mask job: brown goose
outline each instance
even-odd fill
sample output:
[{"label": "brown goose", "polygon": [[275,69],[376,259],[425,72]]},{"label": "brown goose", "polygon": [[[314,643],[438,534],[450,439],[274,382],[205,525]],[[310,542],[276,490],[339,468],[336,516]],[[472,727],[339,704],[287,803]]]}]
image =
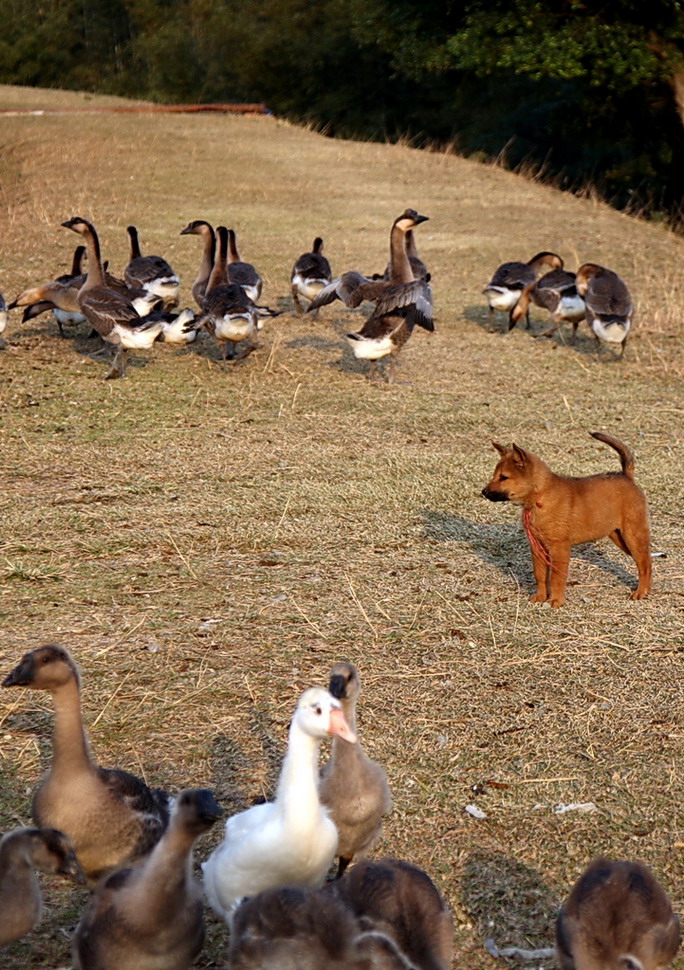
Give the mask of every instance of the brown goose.
[{"label": "brown goose", "polygon": [[[307,300],[312,301],[320,292],[322,288],[331,282],[332,276],[330,264],[323,254],[323,241],[321,237],[316,237],[313,242],[312,251],[301,255],[294,264],[291,273],[291,288],[293,300],[298,313],[302,314],[304,309],[300,301],[300,296]],[[313,312],[315,317],[318,312]]]},{"label": "brown goose", "polygon": [[[563,259],[555,253],[545,251],[537,254],[526,263],[518,262],[508,262],[499,266],[482,292],[487,298],[489,307],[488,320],[489,327],[493,324],[495,310],[509,312],[509,331],[514,325],[511,313],[526,286],[535,282],[543,265],[549,265],[553,269],[563,269]],[[526,317],[528,327],[530,318]]]},{"label": "brown goose", "polygon": [[77,882],[86,882],[76,858],[71,840],[61,832],[50,828],[18,828],[6,834],[0,841],[0,946],[18,940],[32,930],[40,922],[42,911],[42,894],[36,872],[65,875]]},{"label": "brown goose", "polygon": [[619,359],[623,356],[631,324],[633,306],[630,292],[623,280],[611,270],[594,263],[585,263],[577,270],[577,290],[585,301],[587,322],[594,335],[598,352],[603,342],[613,346],[620,345]]},{"label": "brown goose", "polygon": [[262,289],[262,279],[252,264],[242,261],[237,248],[236,235],[233,229],[228,229],[228,235],[229,249],[227,267],[227,282],[239,285],[244,289],[246,295],[255,302],[259,299]]},{"label": "brown goose", "polygon": [[[393,281],[377,281],[374,285],[383,287],[374,311],[359,332],[345,334],[356,359],[370,360],[369,380],[378,379],[377,361],[386,357],[390,358],[386,378],[388,383],[392,383],[395,376],[397,356],[411,335],[415,326],[419,326],[431,332],[435,329],[432,318],[432,294],[429,284],[422,280],[415,280],[405,247],[405,229],[397,228],[402,223],[406,228],[410,220],[401,216],[393,228],[392,243],[401,243],[403,247],[393,246]],[[368,293],[370,289],[363,284],[356,291]],[[427,218],[420,216],[418,220],[423,221]]]},{"label": "brown goose", "polygon": [[[198,320],[216,340],[220,344],[223,362],[229,359],[236,361],[242,360],[257,348],[257,334],[264,316],[277,316],[282,311],[274,311],[267,307],[257,306],[239,284],[226,282],[228,275],[227,259],[229,240],[229,230],[222,226],[215,229],[219,240],[213,269],[207,283],[205,295],[202,301],[202,313]],[[235,347],[244,342],[242,350],[238,353]]]},{"label": "brown goose", "polygon": [[571,342],[575,341],[578,325],[585,316],[586,309],[584,301],[577,291],[575,274],[562,269],[556,269],[545,274],[537,281],[526,286],[511,312],[511,323],[514,325],[528,315],[530,302],[551,312],[552,325],[534,336],[543,337],[551,336],[565,321],[571,323],[573,328]]},{"label": "brown goose", "polygon": [[380,932],[363,930],[346,904],[330,894],[297,886],[286,886],[265,891],[242,902],[234,913],[232,918],[227,970],[343,970],[416,970],[392,939]]},{"label": "brown goose", "polygon": [[7,326],[8,320],[8,308],[4,296],[0,292],[0,337],[4,332]]},{"label": "brown goose", "polygon": [[37,825],[56,827],[72,838],[79,861],[89,879],[94,880],[103,874],[149,853],[168,823],[169,799],[165,792],[150,788],[134,775],[122,770],[101,768],[92,760],[81,716],[79,671],[74,661],[63,647],[48,645],[26,653],[19,665],[2,680],[2,687],[23,687],[48,691],[53,699],[55,710],[52,764],[34,792],[31,815]]},{"label": "brown goose", "polygon": [[78,293],[78,305],[90,324],[104,340],[115,345],[117,350],[112,366],[105,379],[119,378],[125,375],[127,356],[130,349],[149,349],[164,330],[164,321],[160,318],[141,317],[130,299],[107,285],[101,260],[99,239],[94,226],[82,217],[74,217],[61,225],[82,235],[88,251],[88,274]]},{"label": "brown goose", "polygon": [[412,283],[417,292],[424,289],[425,280],[416,280],[408,257],[406,237],[408,232],[421,223],[427,221],[429,217],[420,215],[414,209],[407,209],[393,223],[390,234],[390,260],[387,278],[379,279],[365,276],[357,271],[348,271],[325,286],[307,308],[307,312],[311,312],[338,299],[350,307],[357,307],[365,300],[378,303],[396,286]]},{"label": "brown goose", "polygon": [[[338,877],[340,877],[355,856],[365,854],[378,838],[382,829],[382,818],[391,811],[392,801],[385,771],[379,764],[368,757],[359,743],[352,744],[340,737],[334,737],[332,744],[332,756],[321,771],[320,792],[321,802],[328,807],[339,834],[337,854],[339,858]],[[356,707],[361,688],[357,667],[350,663],[342,662],[334,665],[330,673],[329,693],[340,700],[345,717],[352,731],[356,733]]]},{"label": "brown goose", "polygon": [[197,277],[192,286],[193,297],[198,305],[202,309],[202,302],[205,295],[208,282],[214,265],[216,252],[216,237],[213,227],[206,220],[193,220],[179,234],[192,234],[201,235],[203,242],[203,251]]},{"label": "brown goose", "polygon": [[179,794],[168,828],[149,856],[141,864],[115,872],[99,884],[89,902],[74,933],[73,954],[76,967],[84,970],[187,970],[201,949],[204,936],[202,889],[192,873],[192,850],[196,839],[209,830],[223,813],[211,792],[205,789],[187,789]]},{"label": "brown goose", "polygon": [[558,917],[556,927],[556,950],[561,970],[660,970],[670,965],[679,947],[681,935],[679,917],[674,914],[669,898],[648,868],[639,862],[619,861],[598,858],[591,863],[574,886]]},{"label": "brown goose", "polygon": [[129,261],[124,271],[124,278],[127,285],[133,289],[140,288],[161,298],[166,309],[178,306],[179,298],[180,280],[166,260],[159,256],[154,255],[142,256],[140,248],[138,232],[136,226],[130,225],[126,229],[129,239],[130,250]]},{"label": "brown goose", "polygon": [[394,942],[414,970],[451,970],[453,955],[453,917],[441,894],[428,875],[420,868],[402,860],[388,858],[377,861],[362,859],[347,871],[341,879],[329,882],[320,893],[330,893],[346,905],[363,929],[383,934]]}]

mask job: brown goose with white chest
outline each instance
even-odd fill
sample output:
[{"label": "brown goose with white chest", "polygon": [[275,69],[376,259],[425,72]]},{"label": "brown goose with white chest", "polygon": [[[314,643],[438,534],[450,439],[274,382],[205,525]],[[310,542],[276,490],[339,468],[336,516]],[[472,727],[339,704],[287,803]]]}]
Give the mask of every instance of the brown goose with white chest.
[{"label": "brown goose with white chest", "polygon": [[124,271],[124,278],[127,285],[133,289],[140,288],[162,299],[165,308],[171,308],[177,306],[179,299],[180,280],[165,258],[160,256],[152,255],[143,256],[140,248],[138,231],[135,225],[129,225],[126,231],[128,235],[130,248],[129,261]]},{"label": "brown goose with white chest", "polygon": [[122,770],[101,768],[92,759],[81,715],[79,670],[69,654],[63,647],[47,645],[27,653],[17,667],[2,680],[2,687],[25,687],[49,692],[53,699],[55,714],[52,763],[33,794],[32,815],[37,825],[57,828],[72,838],[79,861],[89,879],[94,880],[106,872],[146,855],[159,839],[168,822],[169,798],[165,792],[150,788],[134,775]]}]

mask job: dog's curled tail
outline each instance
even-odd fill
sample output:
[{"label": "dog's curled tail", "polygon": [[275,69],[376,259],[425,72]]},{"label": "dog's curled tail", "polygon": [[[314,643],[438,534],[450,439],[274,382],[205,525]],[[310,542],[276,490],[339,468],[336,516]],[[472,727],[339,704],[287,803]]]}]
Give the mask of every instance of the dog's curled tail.
[{"label": "dog's curled tail", "polygon": [[622,442],[615,438],[599,432],[590,432],[591,436],[600,441],[605,443],[617,451],[620,456],[623,474],[630,479],[634,480],[634,457],[632,453]]}]

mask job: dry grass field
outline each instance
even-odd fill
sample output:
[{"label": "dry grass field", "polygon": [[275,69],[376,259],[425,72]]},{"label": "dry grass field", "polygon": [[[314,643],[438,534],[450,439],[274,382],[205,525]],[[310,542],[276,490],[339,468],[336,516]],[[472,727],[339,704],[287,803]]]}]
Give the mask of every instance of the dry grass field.
[{"label": "dry grass field", "polygon": [[[429,871],[455,910],[457,966],[463,970],[496,966],[483,945],[550,946],[557,905],[590,858],[598,853],[645,860],[684,910],[683,713],[684,580],[682,240],[660,228],[481,163],[399,146],[334,141],[267,117],[93,114],[14,114],[0,118],[0,288],[8,298],[67,269],[77,239],[59,224],[75,214],[94,220],[111,268],[120,274],[127,260],[126,224],[138,225],[144,252],[163,253],[182,276],[185,306],[200,258],[198,238],[178,235],[191,218],[235,227],[242,252],[265,275],[264,302],[287,311],[265,325],[257,353],[223,370],[216,346],[205,333],[191,349],[134,354],[126,380],[103,382],[107,364],[85,327],[62,340],[50,314],[23,325],[13,311],[0,355],[2,468],[0,558],[0,673],[6,673],[26,650],[50,640],[72,649],[83,670],[85,715],[98,761],[127,768],[168,789],[208,785],[229,813],[272,793],[296,699],[307,685],[326,684],[329,665],[343,657],[358,663],[363,679],[359,729],[365,747],[387,767],[396,806],[375,852],[409,859]],[[656,558],[653,596],[639,603],[627,598],[636,570],[608,540],[573,550],[566,607],[555,611],[527,603],[533,576],[517,508],[489,503],[480,494],[496,462],[491,439],[528,447],[560,472],[579,475],[620,467],[613,451],[588,436],[593,429],[613,433],[635,450],[638,480],[650,502]],[[401,355],[398,385],[371,385],[342,338],[364,319],[336,302],[314,321],[293,315],[288,272],[319,233],[335,270],[381,271],[386,261],[390,224],[407,205],[431,217],[415,234],[433,278],[437,332],[416,331]],[[598,360],[586,327],[574,349],[560,337],[536,342],[527,331],[488,333],[481,289],[499,262],[557,250],[571,269],[587,259],[607,264],[629,282],[637,307],[633,336],[622,361]],[[50,697],[17,690],[0,693],[0,829],[29,823],[30,791],[50,757]],[[3,954],[4,968],[65,967],[84,892],[49,883],[43,925]],[[0,87],[0,108],[105,107],[112,99]],[[208,940],[197,967],[222,967],[226,928],[208,914]],[[554,812],[554,806],[592,802],[596,812]],[[220,836],[219,831],[197,844],[201,860]],[[474,803],[487,815],[479,820],[464,810]]]}]

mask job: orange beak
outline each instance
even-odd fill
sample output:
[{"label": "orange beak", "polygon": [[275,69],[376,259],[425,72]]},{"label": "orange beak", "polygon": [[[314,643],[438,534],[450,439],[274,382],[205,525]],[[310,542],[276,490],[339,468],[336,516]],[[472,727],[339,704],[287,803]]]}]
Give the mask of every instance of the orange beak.
[{"label": "orange beak", "polygon": [[341,708],[333,708],[330,713],[330,720],[328,732],[331,736],[337,736],[351,743],[357,742],[357,735],[352,731],[347,722]]}]

